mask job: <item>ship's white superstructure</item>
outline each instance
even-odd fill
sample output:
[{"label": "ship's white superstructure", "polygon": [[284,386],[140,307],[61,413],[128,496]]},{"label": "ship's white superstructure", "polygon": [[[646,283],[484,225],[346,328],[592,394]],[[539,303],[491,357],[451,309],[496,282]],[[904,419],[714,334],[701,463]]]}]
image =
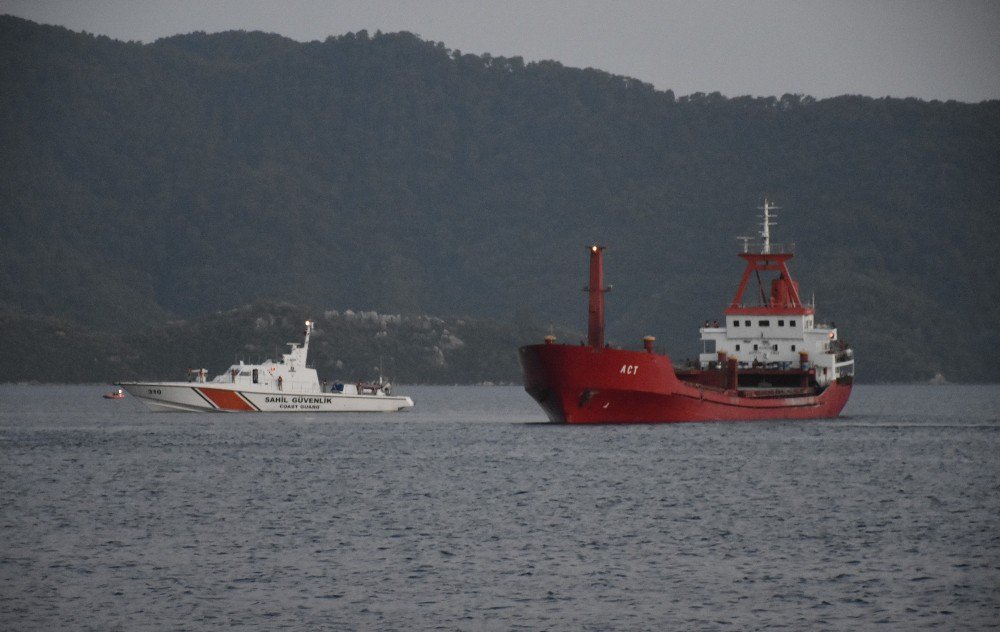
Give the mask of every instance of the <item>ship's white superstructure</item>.
[{"label": "ship's white superstructure", "polygon": [[834,379],[853,374],[853,351],[839,340],[836,327],[831,324],[815,324],[813,315],[756,315],[727,315],[724,325],[703,327],[699,329],[702,348],[698,358],[702,369],[707,369],[721,358],[735,358],[739,368],[815,368],[817,384],[824,386]]},{"label": "ship's white superstructure", "polygon": [[[825,386],[835,379],[854,375],[853,351],[839,340],[836,325],[815,322],[815,305],[802,303],[797,284],[790,275],[786,263],[793,255],[793,247],[771,243],[771,229],[775,224],[774,206],[765,199],[760,244],[751,248],[745,236],[742,256],[748,264],[735,298],[726,310],[723,322],[706,323],[699,331],[701,346],[699,364],[701,369],[709,369],[735,359],[738,369],[811,369],[815,371],[815,381],[820,386]],[[757,282],[756,302],[743,301],[748,286],[753,281]],[[761,279],[761,272],[777,273],[767,292]]]}]

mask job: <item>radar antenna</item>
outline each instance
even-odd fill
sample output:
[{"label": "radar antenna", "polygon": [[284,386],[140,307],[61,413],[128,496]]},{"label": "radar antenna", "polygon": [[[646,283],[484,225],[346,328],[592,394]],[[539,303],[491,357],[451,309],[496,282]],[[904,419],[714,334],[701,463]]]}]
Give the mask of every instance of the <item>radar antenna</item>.
[{"label": "radar antenna", "polygon": [[771,220],[777,219],[776,215],[771,214],[771,211],[780,209],[781,208],[773,205],[765,197],[764,206],[757,209],[764,211],[763,216],[762,230],[759,235],[764,239],[762,254],[770,254],[771,250],[770,237],[770,227],[777,224]]}]

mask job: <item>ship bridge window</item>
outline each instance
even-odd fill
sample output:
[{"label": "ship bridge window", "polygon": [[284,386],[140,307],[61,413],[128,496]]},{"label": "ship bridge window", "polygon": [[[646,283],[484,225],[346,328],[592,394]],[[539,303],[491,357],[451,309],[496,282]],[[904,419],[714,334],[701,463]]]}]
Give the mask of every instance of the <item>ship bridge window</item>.
[{"label": "ship bridge window", "polygon": [[796,327],[796,321],[794,320],[790,320],[789,322],[789,326],[792,327]]},{"label": "ship bridge window", "polygon": [[741,350],[740,344],[736,344],[735,347],[735,349],[737,352]]},{"label": "ship bridge window", "polygon": [[794,352],[796,351],[796,345],[792,344],[794,345],[791,345],[791,351]]},{"label": "ship bridge window", "polygon": [[750,327],[751,325],[751,321],[749,320],[745,320],[745,326]]},{"label": "ship bridge window", "polygon": [[733,326],[735,327],[739,327],[740,325],[740,324],[739,320],[734,320],[733,322]]},{"label": "ship bridge window", "polygon": [[769,320],[760,320],[759,322],[759,326],[764,327],[766,327],[770,325]]},{"label": "ship bridge window", "polygon": [[784,325],[784,320],[779,319],[777,322],[779,327],[783,327]]}]

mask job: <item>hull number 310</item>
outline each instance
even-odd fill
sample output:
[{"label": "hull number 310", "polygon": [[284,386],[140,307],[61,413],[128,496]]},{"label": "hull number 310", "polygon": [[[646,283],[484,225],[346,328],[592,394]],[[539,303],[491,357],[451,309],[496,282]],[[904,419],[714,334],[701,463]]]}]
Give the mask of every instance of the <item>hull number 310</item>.
[{"label": "hull number 310", "polygon": [[638,365],[632,365],[624,364],[620,370],[620,374],[627,375],[637,375],[638,369]]}]

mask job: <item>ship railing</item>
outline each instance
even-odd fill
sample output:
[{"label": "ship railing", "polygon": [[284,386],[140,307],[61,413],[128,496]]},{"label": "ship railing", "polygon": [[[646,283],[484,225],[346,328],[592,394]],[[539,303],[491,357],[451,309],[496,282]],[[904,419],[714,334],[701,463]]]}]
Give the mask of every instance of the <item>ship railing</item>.
[{"label": "ship railing", "polygon": [[282,384],[282,388],[276,392],[284,394],[315,394],[322,391],[322,387],[320,386],[309,384]]},{"label": "ship railing", "polygon": [[852,359],[844,362],[835,362],[833,368],[833,372],[836,378],[854,375],[854,361]]},{"label": "ship railing", "polygon": [[847,348],[835,354],[835,361],[839,363],[846,363],[853,362],[853,352],[851,349]]},{"label": "ship railing", "polygon": [[747,245],[747,252],[754,254],[794,254],[795,250],[795,242],[783,243],[770,243],[770,248],[768,253],[764,253],[764,244],[759,242],[752,242]]},{"label": "ship railing", "polygon": [[[763,303],[759,301],[752,303],[743,303],[729,304],[728,307],[732,308],[745,309],[768,308],[773,306],[766,303]],[[802,301],[798,307],[810,308],[814,308],[814,304],[808,302]],[[719,330],[724,330],[725,326],[720,324]],[[820,324],[813,327],[815,328],[822,327]]]}]

